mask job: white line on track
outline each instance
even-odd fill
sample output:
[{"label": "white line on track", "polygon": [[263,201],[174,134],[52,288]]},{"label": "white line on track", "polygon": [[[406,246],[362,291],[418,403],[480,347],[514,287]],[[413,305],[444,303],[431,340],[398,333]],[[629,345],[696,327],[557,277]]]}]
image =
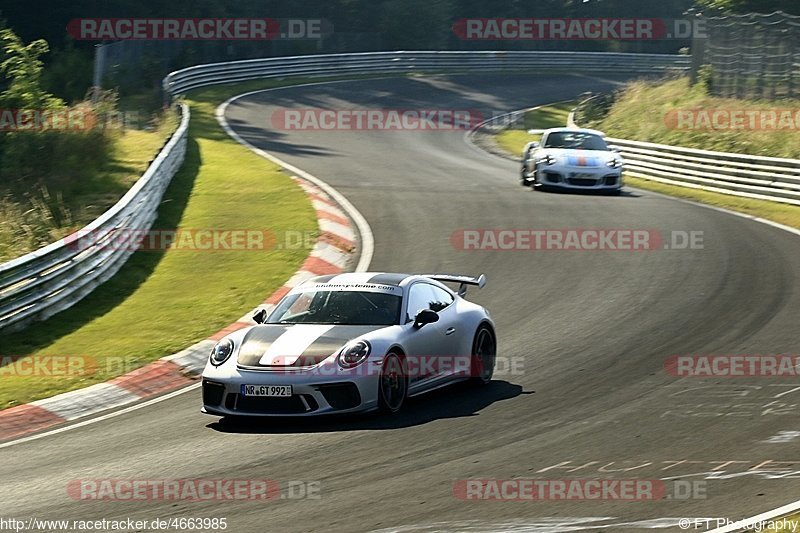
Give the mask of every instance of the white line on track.
[{"label": "white line on track", "polygon": [[123,415],[175,397],[200,387],[201,383],[198,382],[172,392],[120,410],[72,424],[52,430],[24,437],[3,443],[0,443],[0,449],[22,443],[40,439],[49,436],[61,433],[81,427],[89,425],[108,419]]},{"label": "white line on track", "polygon": [[[216,111],[216,118],[225,131],[236,141],[248,148],[258,155],[267,159],[289,171],[316,185],[335,200],[355,223],[360,235],[361,251],[358,263],[355,269],[356,273],[368,271],[374,252],[374,236],[368,223],[361,213],[337,190],[319,178],[277,158],[271,154],[252,145],[239,136],[229,125],[224,116],[225,111],[229,104],[240,98],[254,94],[276,90],[327,84],[342,83],[354,80],[336,80],[338,81],[318,82],[259,90],[245,93],[232,97],[219,106]],[[195,389],[201,386],[199,382],[130,407],[78,422],[52,430],[16,439],[0,444],[0,449],[72,430],[122,415],[167,400]]]},{"label": "white line on track", "polygon": [[760,526],[756,527],[758,524],[770,521],[793,513],[800,510],[800,501],[796,501],[749,518],[743,519],[726,526],[709,531],[708,533],[728,533],[743,530],[746,528],[761,530]]},{"label": "white line on track", "polygon": [[295,166],[290,164],[267,152],[256,147],[244,139],[231,128],[225,117],[225,113],[229,105],[238,99],[252,95],[279,90],[328,84],[352,82],[354,80],[336,80],[338,81],[317,82],[258,90],[245,93],[232,97],[220,105],[216,111],[216,118],[228,135],[258,155],[265,158],[291,172],[315,184],[334,199],[347,213],[356,225],[361,241],[361,253],[355,272],[363,272],[367,271],[372,260],[374,249],[374,236],[368,223],[361,213],[340,193],[326,182]]},{"label": "white line on track", "polygon": [[[746,527],[751,527],[760,522],[764,522],[790,514],[800,510],[800,500],[749,518],[743,519],[726,526],[709,531],[708,533],[730,533],[742,530]],[[667,199],[705,208],[761,223],[800,236],[800,230],[795,228],[772,221],[743,213],[682,198],[675,197],[652,191],[630,187],[630,188]],[[477,129],[480,125],[464,134],[464,142],[472,147],[485,153],[501,158],[502,156],[485,151],[473,143],[470,134]],[[527,108],[522,110],[512,111],[508,113],[523,112],[531,108]]]}]

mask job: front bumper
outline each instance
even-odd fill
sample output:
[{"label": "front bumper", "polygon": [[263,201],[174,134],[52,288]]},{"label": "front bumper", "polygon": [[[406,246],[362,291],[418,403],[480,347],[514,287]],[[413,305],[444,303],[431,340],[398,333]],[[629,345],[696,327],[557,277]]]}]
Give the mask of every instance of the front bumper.
[{"label": "front bumper", "polygon": [[579,171],[548,168],[537,170],[537,183],[542,186],[553,187],[576,190],[616,190],[621,188],[623,184],[622,172],[620,170],[608,169],[599,169],[596,171],[591,171],[583,170]]},{"label": "front bumper", "polygon": [[[254,416],[299,417],[338,413],[348,413],[372,410],[377,407],[378,382],[376,376],[365,376],[343,370],[334,375],[320,375],[314,372],[291,372],[236,369],[235,376],[220,377],[204,375],[202,380],[203,402],[203,413],[220,416]],[[254,397],[241,395],[241,385],[292,385],[292,397]]]}]

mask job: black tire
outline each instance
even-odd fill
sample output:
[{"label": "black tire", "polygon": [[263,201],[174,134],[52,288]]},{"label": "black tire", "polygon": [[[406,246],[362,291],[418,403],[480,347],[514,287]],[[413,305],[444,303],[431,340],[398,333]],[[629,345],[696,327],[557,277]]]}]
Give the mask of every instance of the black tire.
[{"label": "black tire", "polygon": [[405,403],[408,393],[408,376],[407,365],[405,359],[396,353],[390,352],[385,357],[381,369],[378,381],[378,407],[381,412],[389,414],[396,414],[401,410]]},{"label": "black tire", "polygon": [[538,170],[534,168],[533,174],[533,178],[530,182],[530,185],[532,189],[536,191],[540,191],[544,190],[545,186],[540,182],[539,182],[537,178]]},{"label": "black tire", "polygon": [[520,177],[520,182],[521,186],[528,187],[526,186],[531,186],[532,182],[532,180],[526,175],[527,171],[525,166],[523,166],[521,170]]},{"label": "black tire", "polygon": [[494,334],[490,328],[485,325],[481,325],[476,332],[473,342],[471,365],[470,382],[475,385],[485,386],[491,382],[495,366],[496,356],[496,342]]}]

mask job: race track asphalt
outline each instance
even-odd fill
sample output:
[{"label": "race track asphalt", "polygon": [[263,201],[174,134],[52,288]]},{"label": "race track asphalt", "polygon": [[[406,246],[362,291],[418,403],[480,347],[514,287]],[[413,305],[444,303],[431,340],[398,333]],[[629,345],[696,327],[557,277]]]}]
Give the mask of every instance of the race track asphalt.
[{"label": "race track asphalt", "polygon": [[[480,109],[485,113],[502,112],[614,88],[616,80],[596,77],[489,74],[469,76],[367,80],[280,89],[244,97],[227,108],[230,125],[251,143],[328,182],[352,202],[371,225],[376,245],[371,271],[485,273],[489,281],[484,291],[471,290],[468,297],[488,307],[497,323],[500,357],[517,365],[514,372],[500,372],[484,390],[458,385],[415,400],[396,418],[363,417],[315,422],[268,422],[245,426],[226,426],[199,412],[199,390],[84,427],[0,449],[0,517],[69,519],[203,517],[227,517],[229,531],[572,531],[604,524],[604,531],[632,531],[671,523],[660,519],[683,517],[743,518],[800,498],[800,445],[790,439],[769,439],[784,431],[799,431],[800,378],[674,378],[664,371],[664,361],[673,354],[797,354],[800,316],[800,240],[796,235],[735,216],[631,188],[619,197],[535,192],[518,186],[518,164],[484,153],[465,142],[463,131],[280,131],[272,128],[271,113],[285,108]],[[653,501],[464,501],[454,496],[454,483],[469,478],[509,479],[514,477],[666,480],[699,481],[704,494]],[[284,487],[292,480],[318,483],[319,498],[204,502],[75,500],[66,491],[71,480],[106,478],[121,479],[275,479]],[[703,248],[641,251],[530,251],[462,250],[451,237],[464,229],[569,229],[650,229],[668,238],[674,232],[703,232]]]}]

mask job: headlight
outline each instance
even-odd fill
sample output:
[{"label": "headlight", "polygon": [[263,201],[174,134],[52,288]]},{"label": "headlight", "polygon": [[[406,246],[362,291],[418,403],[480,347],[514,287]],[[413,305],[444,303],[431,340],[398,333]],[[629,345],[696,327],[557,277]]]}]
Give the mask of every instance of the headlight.
[{"label": "headlight", "polygon": [[210,361],[213,366],[218,366],[224,363],[234,351],[234,344],[232,340],[228,339],[224,339],[215,345],[211,352]]},{"label": "headlight", "polygon": [[622,160],[618,158],[613,158],[607,162],[607,166],[614,169],[619,168],[623,165]]},{"label": "headlight", "polygon": [[537,160],[537,164],[544,164],[549,166],[557,163],[557,159],[553,156],[551,155],[547,155]]},{"label": "headlight", "polygon": [[371,348],[370,344],[365,341],[359,341],[354,343],[346,345],[340,352],[338,358],[339,365],[343,368],[347,369],[355,367],[364,362],[370,354]]}]

